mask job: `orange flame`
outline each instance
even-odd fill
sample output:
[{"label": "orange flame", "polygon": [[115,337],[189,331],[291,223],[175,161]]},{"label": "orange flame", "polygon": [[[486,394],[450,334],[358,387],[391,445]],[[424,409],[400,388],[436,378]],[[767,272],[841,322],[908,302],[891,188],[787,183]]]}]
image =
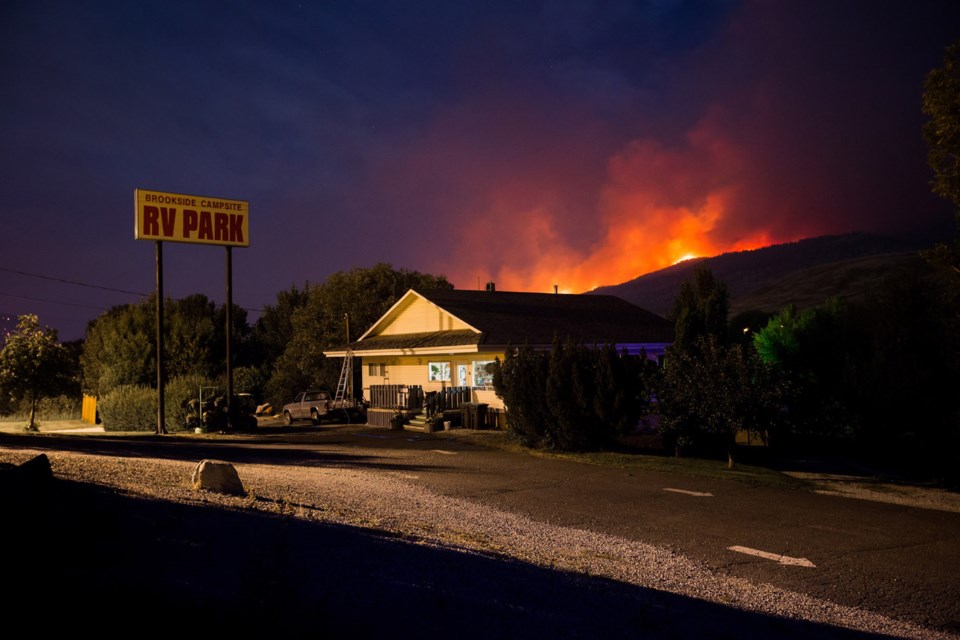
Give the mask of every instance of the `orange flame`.
[{"label": "orange flame", "polygon": [[527,214],[526,236],[532,240],[530,254],[538,257],[529,265],[506,264],[497,269],[492,276],[502,290],[529,291],[551,291],[554,284],[563,292],[581,293],[601,286],[623,283],[644,274],[664,268],[691,257],[709,257],[725,252],[758,248],[772,243],[764,230],[728,245],[722,245],[711,240],[708,234],[714,223],[724,212],[721,196],[715,195],[701,210],[646,208],[634,223],[624,222],[609,226],[602,243],[587,253],[577,251],[551,233],[548,218],[543,211]]},{"label": "orange flame", "polygon": [[725,252],[756,249],[773,242],[767,230],[759,229],[731,240],[723,240],[717,226],[729,217],[739,191],[738,181],[729,175],[729,168],[739,163],[736,148],[711,132],[703,126],[688,135],[689,146],[675,152],[651,141],[637,141],[609,161],[607,180],[601,191],[595,216],[598,234],[589,248],[578,248],[557,231],[560,221],[549,205],[523,211],[512,210],[508,202],[495,203],[483,218],[470,225],[463,238],[469,238],[472,249],[459,252],[467,260],[485,261],[493,250],[506,261],[486,274],[502,290],[552,292],[555,284],[564,292],[585,292],[601,286],[622,283],[694,256],[711,257]]}]

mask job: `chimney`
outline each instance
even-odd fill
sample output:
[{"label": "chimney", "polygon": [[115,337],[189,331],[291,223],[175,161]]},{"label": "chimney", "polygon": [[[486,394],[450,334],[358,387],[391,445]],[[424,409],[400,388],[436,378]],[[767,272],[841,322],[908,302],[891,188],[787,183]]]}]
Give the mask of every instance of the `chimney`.
[{"label": "chimney", "polygon": [[556,294],[558,294],[558,285],[556,284],[553,285],[555,295]]},{"label": "chimney", "polygon": [[495,292],[495,283],[491,281],[486,283],[486,291],[491,292]]}]

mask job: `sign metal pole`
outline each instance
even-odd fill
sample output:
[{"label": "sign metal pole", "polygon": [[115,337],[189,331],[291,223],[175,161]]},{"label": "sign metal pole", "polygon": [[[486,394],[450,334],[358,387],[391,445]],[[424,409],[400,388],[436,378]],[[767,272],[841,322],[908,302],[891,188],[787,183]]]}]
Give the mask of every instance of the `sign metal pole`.
[{"label": "sign metal pole", "polygon": [[166,434],[165,423],[164,357],[163,322],[163,304],[164,300],[163,281],[162,246],[162,242],[157,240],[156,245],[156,337],[157,351],[156,355],[157,365],[157,399],[158,405],[156,434]]},{"label": "sign metal pole", "polygon": [[226,246],[226,356],[227,412],[227,424],[228,430],[233,430],[233,379],[232,356],[231,346],[232,342],[233,320],[232,287],[232,246]]}]

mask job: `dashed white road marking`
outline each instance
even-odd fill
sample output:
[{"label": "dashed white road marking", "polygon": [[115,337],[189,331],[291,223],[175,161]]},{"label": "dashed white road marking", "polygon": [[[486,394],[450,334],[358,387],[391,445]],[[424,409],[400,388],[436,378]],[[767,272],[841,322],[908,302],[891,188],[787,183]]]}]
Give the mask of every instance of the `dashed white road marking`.
[{"label": "dashed white road marking", "polygon": [[708,492],[700,492],[680,489],[672,488],[663,488],[664,491],[672,492],[677,493],[688,495],[696,497],[713,497],[713,494]]},{"label": "dashed white road marking", "polygon": [[448,455],[456,455],[457,452],[438,449],[433,449],[432,452]]},{"label": "dashed white road marking", "polygon": [[728,550],[758,557],[769,560],[775,561],[784,565],[808,567],[815,568],[815,564],[805,558],[796,558],[772,553],[741,546],[730,546]]}]

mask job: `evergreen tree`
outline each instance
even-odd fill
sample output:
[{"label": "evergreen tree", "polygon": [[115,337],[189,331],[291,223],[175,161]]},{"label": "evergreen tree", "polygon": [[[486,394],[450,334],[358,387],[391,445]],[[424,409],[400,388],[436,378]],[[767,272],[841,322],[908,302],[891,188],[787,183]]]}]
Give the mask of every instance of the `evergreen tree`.
[{"label": "evergreen tree", "polygon": [[595,358],[569,337],[564,342],[555,336],[548,361],[545,399],[551,419],[553,447],[563,450],[584,450],[596,448],[603,439],[600,434],[602,427],[593,411],[595,391]]},{"label": "evergreen tree", "polygon": [[674,349],[688,351],[696,349],[701,337],[713,336],[722,342],[726,341],[730,298],[728,289],[725,283],[715,277],[712,271],[701,262],[695,268],[692,279],[682,283],[674,304],[672,317],[675,322],[675,334]]},{"label": "evergreen tree", "polygon": [[496,393],[503,400],[507,410],[506,420],[509,432],[525,446],[534,447],[548,447],[553,443],[551,423],[552,419],[545,398],[547,386],[548,366],[547,354],[533,350],[528,344],[516,349],[508,348],[504,361],[496,360],[493,383]]},{"label": "evergreen tree", "polygon": [[615,445],[618,437],[630,432],[649,408],[650,403],[651,373],[657,366],[644,355],[633,356],[617,352],[613,346],[585,347],[568,338],[562,341],[556,336],[550,352],[538,352],[527,346],[509,351],[503,362],[497,361],[494,376],[494,387],[507,409],[507,428],[525,446],[564,450],[594,450]]}]

